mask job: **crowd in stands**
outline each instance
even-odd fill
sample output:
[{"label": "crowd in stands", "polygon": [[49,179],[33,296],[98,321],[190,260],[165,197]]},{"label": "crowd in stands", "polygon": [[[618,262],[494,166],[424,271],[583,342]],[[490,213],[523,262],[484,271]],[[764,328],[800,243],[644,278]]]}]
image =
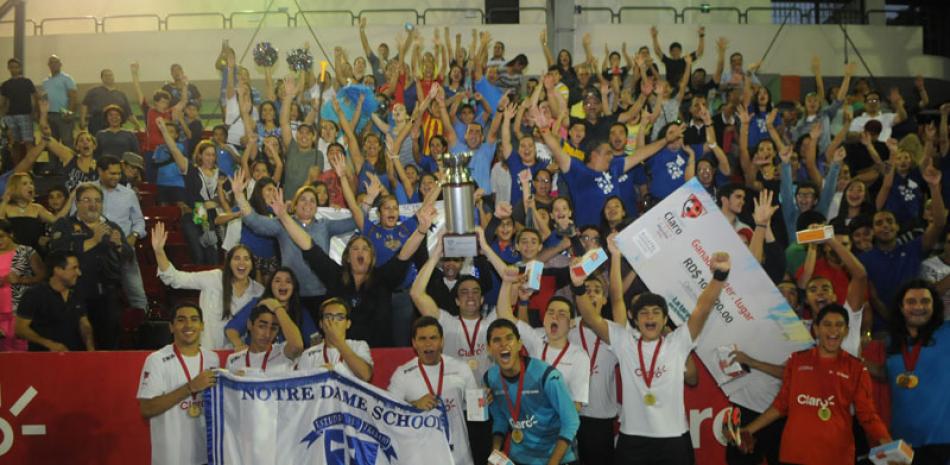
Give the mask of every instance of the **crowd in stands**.
[{"label": "crowd in stands", "polygon": [[[950,234],[946,228],[950,183],[949,103],[931,103],[921,77],[911,89],[877,88],[853,64],[831,66],[813,58],[815,92],[776,102],[766,81],[726,37],[715,38],[711,71],[696,65],[707,55],[705,29],[700,26],[689,53],[679,41],[664,45],[652,27],[652,45],[605,44],[602,56],[587,34],[582,39],[584,59],[548,47],[546,32],[539,37],[547,59],[537,77],[528,75],[528,57],[474,29],[466,45],[461,34],[438,28],[430,39],[415,28],[373,48],[360,24],[361,47],[333,49],[332,66],[324,74],[318,66],[279,79],[262,67],[262,85],[225,42],[218,57],[207,57],[220,72],[220,94],[204,97],[177,63],[171,66],[171,81],[157,89],[142,89],[138,64],[130,65],[134,96],[115,87],[117,70],[102,69],[102,84],[79,96],[75,81],[63,69],[67,57],[50,56],[49,75],[40,86],[23,76],[21,62],[8,60],[10,78],[0,86],[3,127],[0,191],[0,352],[137,349],[130,313],[171,320],[175,344],[255,355],[266,366],[275,340],[281,347],[270,366],[315,368],[330,365],[367,381],[373,374],[369,349],[413,345],[426,365],[439,365],[422,347],[437,338],[462,389],[475,383],[495,391],[490,426],[474,427],[457,444],[456,463],[485,463],[488,450],[505,446],[519,463],[692,463],[683,405],[682,386],[696,375],[690,353],[729,269],[729,257],[718,255],[711,261],[714,278],[687,324],[667,329],[666,301],[650,293],[612,241],[622,228],[694,177],[718,203],[725,216],[803,321],[813,327],[817,349],[794,355],[784,367],[760,361],[741,348],[731,355],[746,368],[774,376],[775,386],[729,399],[743,410],[745,448],[728,448],[728,463],[854,463],[852,411],[872,445],[903,437],[918,450],[918,464],[942,463],[950,457]],[[443,154],[469,151],[480,254],[469,259],[443,256],[440,240],[427,247],[442,199]],[[838,371],[851,380],[834,385],[840,393],[829,421],[789,394],[817,381],[800,370],[834,354]],[[550,391],[551,405],[529,405],[548,421],[542,432],[511,423],[504,398],[519,376]],[[868,393],[870,378],[891,383],[894,409],[888,426],[876,414]],[[612,256],[599,270],[579,282],[567,267],[589,249],[604,248]],[[524,264],[537,259],[545,264],[539,291],[523,287]],[[863,345],[877,339],[887,347],[884,365],[859,361]],[[795,232],[830,225],[834,237],[818,243],[797,244]],[[393,389],[421,408],[434,406],[397,378],[411,376],[398,369]],[[202,100],[220,100],[222,125],[202,122]],[[646,377],[645,359],[673,368],[671,377]],[[185,397],[215,381],[188,377]],[[624,404],[617,404],[614,368],[619,362]],[[331,244],[334,237],[346,241],[335,261]],[[620,441],[612,441],[614,419],[621,417]],[[251,367],[250,355],[233,358],[235,366]],[[920,388],[897,375],[917,372]],[[919,116],[936,108],[939,116],[931,121]],[[182,295],[194,297],[191,307],[179,304]],[[162,393],[141,389],[140,400]],[[142,411],[163,415],[157,403]]]}]

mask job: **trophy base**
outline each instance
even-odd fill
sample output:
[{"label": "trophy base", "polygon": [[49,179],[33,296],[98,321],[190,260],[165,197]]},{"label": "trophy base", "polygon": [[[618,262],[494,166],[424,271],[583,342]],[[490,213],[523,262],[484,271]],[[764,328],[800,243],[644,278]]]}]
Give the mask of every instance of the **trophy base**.
[{"label": "trophy base", "polygon": [[472,257],[478,255],[478,236],[473,232],[468,234],[445,234],[443,237],[443,257],[457,258]]}]

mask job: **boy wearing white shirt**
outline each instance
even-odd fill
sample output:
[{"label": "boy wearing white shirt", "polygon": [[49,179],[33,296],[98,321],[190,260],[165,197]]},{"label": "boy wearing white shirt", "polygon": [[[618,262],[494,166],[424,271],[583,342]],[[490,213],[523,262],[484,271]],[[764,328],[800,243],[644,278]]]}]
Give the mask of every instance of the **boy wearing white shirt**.
[{"label": "boy wearing white shirt", "polygon": [[661,336],[668,319],[668,309],[664,298],[654,294],[644,294],[633,304],[632,313],[637,330],[603,319],[595,309],[581,279],[572,274],[573,287],[584,322],[617,353],[623,381],[623,398],[620,433],[614,456],[614,464],[629,464],[684,465],[694,463],[694,454],[688,431],[684,401],[684,366],[723,287],[731,266],[728,254],[720,252],[712,255],[710,262],[712,278],[697,300],[696,306],[687,322],[666,336]]},{"label": "boy wearing white shirt", "polygon": [[324,336],[323,342],[304,351],[297,363],[297,370],[309,370],[323,367],[356,377],[368,383],[372,377],[373,362],[368,344],[364,341],[346,339],[346,332],[352,323],[349,318],[350,310],[345,301],[339,298],[332,298],[323,302],[320,307],[320,320],[319,325]]},{"label": "boy wearing white shirt", "polygon": [[514,285],[522,280],[515,267],[511,267],[506,271],[500,292],[496,311],[500,317],[512,321],[518,328],[524,346],[530,356],[545,362],[560,371],[578,411],[588,402],[588,396],[590,378],[590,359],[583,349],[567,340],[574,314],[574,304],[569,300],[560,296],[555,296],[550,299],[545,314],[542,328],[533,328],[525,322],[515,318],[511,309],[511,295],[517,291],[519,309],[526,313],[529,299],[533,291],[519,286],[516,290]]},{"label": "boy wearing white shirt", "polygon": [[423,316],[414,322],[412,329],[412,346],[418,356],[397,368],[390,381],[389,390],[396,398],[409,402],[416,407],[423,410],[430,410],[438,405],[439,400],[444,402],[449,421],[450,441],[455,465],[474,465],[473,458],[469,444],[465,413],[465,394],[467,389],[477,389],[477,385],[471,369],[467,363],[442,353],[443,345],[443,328],[434,317]]},{"label": "boy wearing white shirt", "polygon": [[215,385],[216,379],[213,369],[219,367],[219,359],[215,352],[201,348],[199,343],[203,325],[203,318],[201,309],[192,305],[181,305],[174,310],[170,328],[174,342],[147,356],[141,375],[137,396],[141,415],[150,422],[151,460],[152,465],[180,465],[203,464],[208,460],[203,404],[200,396],[201,392]]},{"label": "boy wearing white shirt", "polygon": [[[226,369],[239,374],[254,373],[280,373],[292,370],[296,358],[300,355],[304,348],[302,337],[299,329],[287,313],[285,308],[274,297],[263,300],[252,310],[247,323],[251,343],[246,349],[233,353],[227,358]],[[278,330],[284,335],[285,341],[274,345]]]}]

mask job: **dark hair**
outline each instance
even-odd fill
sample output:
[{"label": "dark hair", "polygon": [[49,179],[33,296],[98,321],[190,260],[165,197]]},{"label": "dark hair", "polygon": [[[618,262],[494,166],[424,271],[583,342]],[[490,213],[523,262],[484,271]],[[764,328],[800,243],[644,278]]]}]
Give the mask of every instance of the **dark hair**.
[{"label": "dark hair", "polygon": [[796,186],[795,195],[797,195],[803,189],[811,189],[815,192],[816,200],[819,198],[820,194],[817,184],[809,180],[804,180],[798,182]]},{"label": "dark hair", "polygon": [[817,328],[826,316],[832,313],[838,314],[842,316],[846,325],[849,325],[849,311],[842,306],[836,303],[832,303],[823,307],[816,315],[813,321],[812,327]]},{"label": "dark hair", "polygon": [[189,302],[177,304],[172,310],[171,315],[172,321],[169,323],[171,324],[177,316],[178,312],[182,309],[188,308],[192,308],[196,310],[199,316],[199,320],[203,322],[203,312],[200,306]]},{"label": "dark hair", "polygon": [[270,308],[265,305],[257,304],[251,311],[248,320],[248,322],[252,324],[262,315],[266,313],[272,314],[276,316]]},{"label": "dark hair", "polygon": [[47,192],[47,197],[51,192],[56,191],[57,191],[63,194],[63,196],[68,198],[69,196],[69,192],[65,185],[61,184],[56,184],[49,188]]},{"label": "dark hair", "polygon": [[411,339],[415,339],[417,333],[419,329],[432,326],[436,327],[440,338],[444,336],[443,329],[441,325],[437,319],[431,316],[422,316],[414,321],[411,327]]},{"label": "dark hair", "polygon": [[501,319],[497,319],[490,324],[486,332],[486,344],[491,342],[492,333],[496,330],[505,328],[510,329],[517,339],[521,340],[520,333],[517,327],[514,323],[507,319],[499,318]]},{"label": "dark hair", "polygon": [[621,205],[624,212],[624,216],[621,220],[621,222],[629,216],[629,213],[625,205],[619,196],[615,195],[611,195],[605,199],[603,206],[601,210],[601,229],[604,231],[609,231],[610,229],[606,215],[606,207],[608,202],[615,199],[619,201]]},{"label": "dark hair", "polygon": [[78,259],[78,256],[73,252],[66,250],[53,250],[47,254],[45,261],[46,268],[49,270],[49,276],[52,276],[53,268],[59,268],[64,269],[68,264],[68,260],[70,257]]},{"label": "dark hair", "polygon": [[264,176],[256,182],[250,198],[248,202],[255,212],[260,215],[269,215],[270,213],[269,207],[263,197],[263,189],[269,185],[274,185],[276,188],[276,183],[272,178]]},{"label": "dark hair", "polygon": [[517,243],[519,241],[523,234],[527,233],[529,234],[533,234],[537,236],[540,242],[544,241],[539,231],[533,228],[529,228],[525,227],[518,231],[515,237],[515,242]]},{"label": "dark hair", "polygon": [[560,302],[564,303],[568,306],[570,314],[570,318],[573,319],[576,314],[576,309],[573,300],[567,298],[559,295],[554,295],[556,296],[551,297],[547,304],[547,308],[550,308],[551,303]]},{"label": "dark hair", "polygon": [[276,298],[272,290],[273,282],[277,274],[283,272],[288,273],[291,278],[293,290],[285,307],[288,314],[291,318],[299,327],[303,326],[304,307],[300,299],[300,289],[299,282],[294,272],[290,267],[282,266],[277,268],[274,272],[269,275],[264,292],[261,298]]},{"label": "dark hair", "polygon": [[682,49],[682,45],[678,42],[672,42],[669,47],[669,51],[672,52],[674,48],[679,48],[681,51]]},{"label": "dark hair", "polygon": [[722,206],[722,198],[730,198],[732,194],[737,191],[741,191],[745,192],[745,189],[743,185],[738,183],[731,182],[721,186],[718,190],[717,198],[716,200],[720,207]]},{"label": "dark hair", "polygon": [[232,315],[231,310],[233,287],[233,282],[234,276],[230,264],[234,256],[238,250],[244,250],[250,255],[251,268],[249,272],[249,276],[254,276],[256,268],[254,262],[254,254],[248,247],[242,244],[238,244],[231,248],[227,253],[222,268],[222,321],[226,321],[230,319]]},{"label": "dark hair", "polygon": [[667,302],[665,298],[657,294],[649,292],[642,293],[631,303],[630,309],[633,316],[635,317],[639,311],[648,306],[656,306],[660,308],[664,315],[668,315],[669,311]]},{"label": "dark hair", "polygon": [[[342,270],[342,275],[341,280],[344,286],[348,286],[352,283],[355,284],[352,272],[352,265],[349,260],[349,253],[352,245],[356,242],[361,240],[366,242],[372,255],[369,270],[375,269],[376,255],[376,251],[374,246],[367,236],[359,235],[354,235],[348,242],[342,254],[341,260]],[[362,285],[367,289],[374,287],[373,279],[374,273],[370,272],[368,278]]]},{"label": "dark hair", "polygon": [[823,224],[827,223],[827,218],[822,214],[814,209],[805,212],[801,212],[796,222],[796,230],[799,231],[807,229],[811,224]]},{"label": "dark hair", "polygon": [[103,171],[107,171],[111,166],[116,165],[121,165],[121,161],[116,157],[112,155],[105,155],[98,159],[97,166],[98,170]]},{"label": "dark hair", "polygon": [[[458,291],[462,283],[469,281],[476,282],[481,290],[481,283],[477,278],[472,275],[466,274],[461,274],[457,279],[456,285],[454,287],[451,292],[453,298],[458,298]],[[444,258],[450,258],[449,256]]]},{"label": "dark hair", "polygon": [[212,134],[215,132],[219,130],[223,131],[226,136],[228,133],[228,126],[224,124],[220,124],[215,126],[212,128]]},{"label": "dark hair", "polygon": [[21,61],[18,59],[14,57],[15,58],[10,58],[7,63],[8,65],[12,63],[14,63],[22,65]]},{"label": "dark hair", "polygon": [[906,327],[906,321],[901,310],[903,300],[909,290],[920,289],[927,289],[932,300],[933,312],[928,322],[918,330],[917,341],[921,341],[923,345],[929,345],[934,333],[940,328],[944,321],[944,302],[932,282],[922,279],[913,279],[903,283],[895,295],[894,310],[891,316],[889,326],[890,340],[886,351],[892,354],[901,353],[904,346],[908,344],[910,337]]},{"label": "dark hair", "polygon": [[273,109],[275,122],[279,125],[279,121],[278,120],[279,116],[279,112],[277,110],[276,106],[273,101],[268,100],[261,102],[258,108],[259,114],[259,121],[263,124],[263,110],[266,105],[269,105]]}]

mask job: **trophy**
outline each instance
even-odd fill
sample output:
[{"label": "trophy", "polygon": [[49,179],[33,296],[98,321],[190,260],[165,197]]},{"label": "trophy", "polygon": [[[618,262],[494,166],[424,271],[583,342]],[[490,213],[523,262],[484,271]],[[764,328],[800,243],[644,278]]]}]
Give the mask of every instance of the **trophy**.
[{"label": "trophy", "polygon": [[443,238],[444,257],[472,257],[478,255],[478,238],[475,232],[474,210],[474,193],[476,186],[470,175],[468,164],[474,153],[470,152],[448,153],[441,154],[442,165],[445,172],[445,178],[442,188],[446,222],[446,232]]}]

